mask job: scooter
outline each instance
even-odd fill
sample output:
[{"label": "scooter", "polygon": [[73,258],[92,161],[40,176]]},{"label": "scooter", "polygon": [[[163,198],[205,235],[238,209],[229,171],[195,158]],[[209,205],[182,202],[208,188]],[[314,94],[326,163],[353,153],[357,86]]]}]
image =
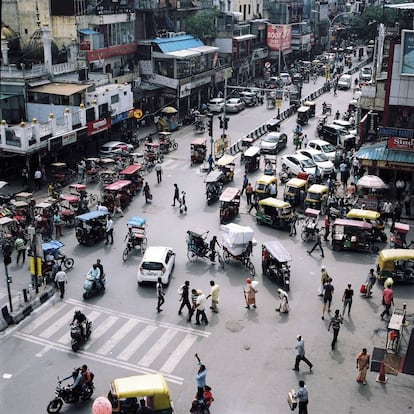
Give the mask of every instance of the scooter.
[{"label": "scooter", "polygon": [[291,175],[289,171],[288,167],[282,167],[282,169],[279,173],[280,182],[285,183],[291,178]]},{"label": "scooter", "polygon": [[83,298],[85,299],[89,298],[95,295],[105,293],[106,277],[105,275],[100,279],[98,284],[97,282],[93,276],[89,275],[87,275],[84,284],[83,289],[84,287]]},{"label": "scooter", "polygon": [[77,352],[82,344],[86,343],[90,336],[92,332],[92,322],[88,320],[87,319],[84,323],[86,324],[85,330],[86,330],[85,336],[82,335],[82,331],[81,326],[78,322],[74,321],[76,322],[71,323],[70,327],[71,339],[71,345],[73,352]]}]

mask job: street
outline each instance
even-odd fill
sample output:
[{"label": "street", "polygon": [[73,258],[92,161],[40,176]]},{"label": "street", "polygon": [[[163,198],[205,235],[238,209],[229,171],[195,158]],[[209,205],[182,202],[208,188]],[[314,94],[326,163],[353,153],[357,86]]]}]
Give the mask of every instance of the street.
[{"label": "street", "polygon": [[[155,170],[145,176],[153,195],[152,203],[146,205],[143,195],[137,195],[122,217],[115,218],[114,245],[105,246],[102,241],[93,247],[78,246],[73,229],[64,227],[65,254],[75,258],[75,266],[68,274],[69,281],[64,299],[46,305],[41,311],[9,330],[5,338],[0,338],[2,375],[0,409],[3,414],[43,413],[54,394],[57,376],[67,377],[74,367],[86,363],[95,374],[95,397],[107,394],[112,379],[141,373],[161,372],[167,378],[177,414],[188,412],[196,390],[197,361],[193,355],[197,352],[208,369],[207,384],[211,386],[215,400],[211,409],[211,413],[288,413],[287,394],[303,378],[309,389],[309,413],[323,413],[411,413],[413,401],[414,377],[403,374],[390,375],[386,386],[375,382],[376,372],[369,372],[366,386],[356,383],[355,357],[365,346],[371,354],[374,347],[385,348],[386,322],[380,320],[381,304],[381,288],[377,283],[372,299],[360,298],[359,289],[371,267],[375,267],[377,255],[354,252],[334,252],[324,243],[325,258],[305,253],[313,242],[304,243],[300,237],[301,222],[297,223],[298,235],[290,238],[287,233],[256,223],[254,216],[248,213],[245,196],[241,199],[240,216],[233,222],[252,227],[257,242],[252,257],[258,282],[257,309],[245,309],[243,290],[248,273],[238,262],[230,261],[223,270],[203,259],[192,263],[187,260],[186,231],[195,225],[209,230],[209,239],[216,234],[220,240],[219,202],[207,207],[203,174],[198,165],[190,166],[190,143],[197,137],[190,126],[173,133],[179,145],[178,150],[167,155],[163,165],[163,180],[157,185]],[[133,252],[126,262],[121,261],[128,218],[135,215],[147,218],[148,245],[170,246],[176,251],[176,263],[172,278],[166,290],[166,302],[161,313],[156,312],[157,297],[154,285],[137,286],[136,273],[142,254]],[[261,276],[261,244],[277,238],[293,256],[289,301],[291,312],[286,315],[274,312],[278,304],[277,291],[278,285]],[[326,330],[330,319],[321,320],[322,302],[317,294],[321,264],[326,265],[335,289],[332,309],[342,309],[342,294],[347,284],[351,283],[355,292],[351,315],[345,315],[335,352],[330,349],[332,334]],[[186,321],[186,312],[177,316],[179,301],[178,289],[185,280],[190,280],[190,287],[209,293],[209,281],[214,280],[220,287],[219,314],[212,313],[207,306],[208,326],[196,326]],[[264,105],[246,109],[238,115],[229,115],[229,133],[233,143],[277,114],[276,110],[269,110]],[[69,324],[76,309],[81,309],[93,322],[92,337],[77,355],[71,351]],[[82,297],[84,276],[97,258],[101,258],[107,277],[106,294],[84,301]],[[394,286],[396,307],[407,304],[409,327],[405,329],[403,343],[408,340],[414,318],[414,288],[410,286]],[[332,120],[337,108],[343,113],[352,97],[352,90],[322,95],[317,101],[316,115],[320,114],[323,101],[332,103]],[[27,266],[15,265],[15,253],[9,271],[13,276],[12,290],[19,291],[30,282]],[[294,371],[296,337],[299,333],[305,340],[306,355],[314,365],[312,373],[302,361],[299,373]],[[178,207],[172,207],[174,182],[186,193],[187,214],[180,214]],[[281,131],[289,135],[288,147],[278,155],[294,153],[292,138],[296,118],[292,117],[282,123]],[[65,406],[61,412],[85,414],[91,412],[92,401],[74,406]],[[237,156],[234,186],[241,188],[244,170]],[[303,128],[310,141],[315,138],[316,118]],[[253,184],[263,172],[263,166],[248,177]],[[318,86],[312,83],[304,84],[303,97]],[[278,183],[278,198],[283,198],[283,185]],[[215,116],[215,135],[221,135]],[[3,276],[0,286],[4,296],[5,284]],[[96,194],[98,189],[88,185]]]}]

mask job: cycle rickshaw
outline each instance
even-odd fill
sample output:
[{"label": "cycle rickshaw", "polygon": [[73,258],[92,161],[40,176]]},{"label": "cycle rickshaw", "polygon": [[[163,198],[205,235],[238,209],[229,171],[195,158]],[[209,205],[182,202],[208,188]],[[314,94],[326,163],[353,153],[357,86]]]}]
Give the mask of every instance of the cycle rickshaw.
[{"label": "cycle rickshaw", "polygon": [[223,258],[219,252],[211,249],[209,244],[205,241],[210,231],[198,228],[194,228],[187,231],[186,241],[187,243],[187,256],[188,260],[192,262],[198,260],[198,258],[208,258],[214,263],[216,256],[221,268],[224,268],[224,262]]},{"label": "cycle rickshaw", "polygon": [[302,229],[301,236],[302,240],[305,241],[314,240],[316,239],[316,235],[319,230],[318,225],[318,219],[320,214],[320,210],[313,209],[311,208],[307,208],[304,213],[306,217],[306,219]]},{"label": "cycle rickshaw", "polygon": [[128,232],[125,238],[127,242],[126,246],[123,252],[123,261],[126,261],[133,250],[140,250],[143,254],[145,251],[147,246],[146,227],[146,219],[142,217],[135,216],[130,218],[127,224]]}]

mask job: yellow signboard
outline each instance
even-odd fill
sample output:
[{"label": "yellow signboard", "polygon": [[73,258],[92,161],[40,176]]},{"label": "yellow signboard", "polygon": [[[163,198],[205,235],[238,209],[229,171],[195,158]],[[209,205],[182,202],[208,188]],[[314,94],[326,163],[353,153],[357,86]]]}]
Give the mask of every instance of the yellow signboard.
[{"label": "yellow signboard", "polygon": [[276,101],[276,106],[277,108],[281,108],[282,106],[283,101],[278,99]]},{"label": "yellow signboard", "polygon": [[223,139],[223,137],[216,139],[214,143],[215,145],[215,154],[218,155],[223,154],[230,145],[231,143],[231,139],[229,135],[226,135]]}]

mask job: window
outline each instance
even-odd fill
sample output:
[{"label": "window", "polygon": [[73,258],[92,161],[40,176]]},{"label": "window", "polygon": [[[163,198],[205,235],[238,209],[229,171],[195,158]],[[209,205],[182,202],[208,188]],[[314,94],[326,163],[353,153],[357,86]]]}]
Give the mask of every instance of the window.
[{"label": "window", "polygon": [[115,94],[117,95],[112,95],[111,98],[111,104],[114,104],[119,102],[119,94]]}]

